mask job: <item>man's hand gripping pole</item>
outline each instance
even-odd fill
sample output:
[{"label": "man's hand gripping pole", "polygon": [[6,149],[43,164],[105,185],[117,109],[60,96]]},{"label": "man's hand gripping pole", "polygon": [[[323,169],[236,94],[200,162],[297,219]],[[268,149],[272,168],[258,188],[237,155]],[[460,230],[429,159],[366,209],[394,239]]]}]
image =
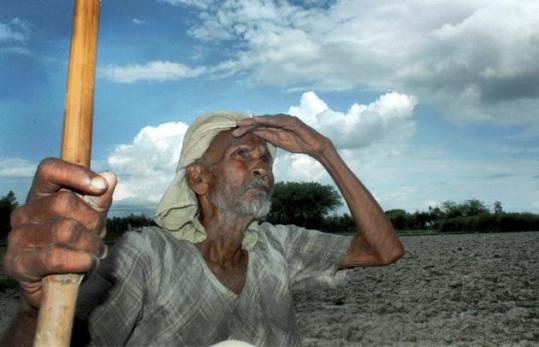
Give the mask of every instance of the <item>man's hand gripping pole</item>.
[{"label": "man's hand gripping pole", "polygon": [[[92,123],[96,56],[100,0],[75,0],[75,4],[65,105],[63,136],[62,140],[61,159],[89,167],[91,154]],[[40,306],[34,346],[69,346],[78,291],[82,278],[81,274],[49,275],[42,280],[44,294]]]}]

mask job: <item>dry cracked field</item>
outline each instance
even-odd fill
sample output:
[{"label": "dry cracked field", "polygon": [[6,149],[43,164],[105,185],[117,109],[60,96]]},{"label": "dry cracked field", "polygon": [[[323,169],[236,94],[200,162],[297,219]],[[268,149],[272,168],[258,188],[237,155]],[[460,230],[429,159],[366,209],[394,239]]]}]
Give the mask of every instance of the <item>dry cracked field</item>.
[{"label": "dry cracked field", "polygon": [[387,345],[410,346],[434,346],[447,345],[470,346],[539,346],[539,232],[526,233],[480,234],[402,237],[407,254],[397,263],[385,268],[366,268],[352,270],[346,286],[335,289],[297,292],[295,296],[298,321],[304,337],[304,344],[308,346],[374,346]]}]

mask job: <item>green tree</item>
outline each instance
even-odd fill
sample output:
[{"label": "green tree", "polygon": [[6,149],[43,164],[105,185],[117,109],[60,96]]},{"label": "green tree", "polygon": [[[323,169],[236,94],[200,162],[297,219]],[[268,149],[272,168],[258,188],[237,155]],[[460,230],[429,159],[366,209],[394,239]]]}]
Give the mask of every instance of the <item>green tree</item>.
[{"label": "green tree", "polygon": [[421,211],[415,211],[414,213],[409,216],[409,223],[408,227],[411,229],[419,230],[420,229],[426,229],[431,228],[436,221],[432,217],[432,216],[429,212]]},{"label": "green tree", "polygon": [[350,214],[346,213],[342,215],[331,215],[324,218],[324,222],[320,229],[325,231],[330,232],[350,233],[356,231],[356,226],[354,221]]},{"label": "green tree", "polygon": [[127,231],[145,226],[155,226],[156,224],[153,219],[149,218],[144,215],[134,214],[130,214],[130,215],[122,217],[115,216],[117,217],[108,218],[107,223],[107,237],[110,239],[114,239],[122,234]]},{"label": "green tree", "polygon": [[428,208],[428,212],[429,218],[432,223],[432,225],[436,225],[438,222],[444,218],[445,218],[445,214],[440,207],[435,207],[429,206]]},{"label": "green tree", "polygon": [[483,214],[489,214],[490,212],[489,208],[487,207],[485,203],[478,199],[471,199],[465,201],[461,203],[457,203],[449,200],[442,202],[440,209],[442,213],[442,218],[449,218],[462,217],[473,216]]},{"label": "green tree", "polygon": [[386,211],[385,212],[386,216],[389,218],[394,228],[398,230],[402,230],[409,229],[410,220],[410,216],[405,210],[399,209],[394,209]]},{"label": "green tree", "polygon": [[456,202],[449,200],[445,200],[447,201],[442,202],[440,208],[443,218],[452,218],[462,216],[462,211],[459,207],[459,206]]},{"label": "green tree", "polygon": [[330,185],[324,185],[314,182],[277,182],[274,187],[274,191],[272,197],[272,208],[267,218],[271,223],[278,224],[293,224],[310,228],[319,228],[323,225],[325,216],[326,217],[337,208],[342,205],[341,199],[338,193],[334,187]]},{"label": "green tree", "polygon": [[0,237],[5,238],[10,230],[10,214],[18,205],[15,195],[13,191],[9,191],[7,195],[0,198]]},{"label": "green tree", "polygon": [[470,199],[461,204],[459,204],[459,209],[463,212],[461,212],[463,216],[472,216],[484,214],[490,214],[490,210],[489,209],[486,205],[485,203],[478,199]]},{"label": "green tree", "polygon": [[503,214],[503,212],[502,203],[499,201],[495,201],[493,206],[493,210],[495,214]]}]

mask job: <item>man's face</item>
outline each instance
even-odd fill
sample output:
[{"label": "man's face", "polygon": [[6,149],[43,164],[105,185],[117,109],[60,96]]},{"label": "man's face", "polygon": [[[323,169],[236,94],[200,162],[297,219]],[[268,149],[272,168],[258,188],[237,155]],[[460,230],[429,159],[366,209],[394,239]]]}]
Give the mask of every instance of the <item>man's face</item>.
[{"label": "man's face", "polygon": [[209,163],[208,168],[213,177],[209,190],[209,201],[223,211],[232,212],[241,216],[247,216],[259,218],[269,213],[271,206],[271,194],[273,189],[274,179],[272,171],[272,158],[267,149],[266,142],[254,134],[249,133],[239,138],[232,137],[231,131],[224,131],[217,135],[204,156],[204,160]]}]

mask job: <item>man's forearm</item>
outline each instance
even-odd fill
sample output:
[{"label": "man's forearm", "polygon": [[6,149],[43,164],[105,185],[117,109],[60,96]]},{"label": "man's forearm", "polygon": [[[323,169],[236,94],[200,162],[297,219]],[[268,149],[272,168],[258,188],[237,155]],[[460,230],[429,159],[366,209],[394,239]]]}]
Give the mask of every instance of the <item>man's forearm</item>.
[{"label": "man's forearm", "polygon": [[17,318],[13,321],[9,328],[5,331],[0,341],[0,346],[33,346],[37,323],[38,311],[30,306],[24,301],[21,305]]},{"label": "man's forearm", "polygon": [[330,141],[317,159],[326,169],[334,180],[342,194],[350,210],[359,232],[354,239],[344,262],[343,266],[380,265],[391,263],[403,255],[403,247],[390,222],[374,198],[344,162]]}]

